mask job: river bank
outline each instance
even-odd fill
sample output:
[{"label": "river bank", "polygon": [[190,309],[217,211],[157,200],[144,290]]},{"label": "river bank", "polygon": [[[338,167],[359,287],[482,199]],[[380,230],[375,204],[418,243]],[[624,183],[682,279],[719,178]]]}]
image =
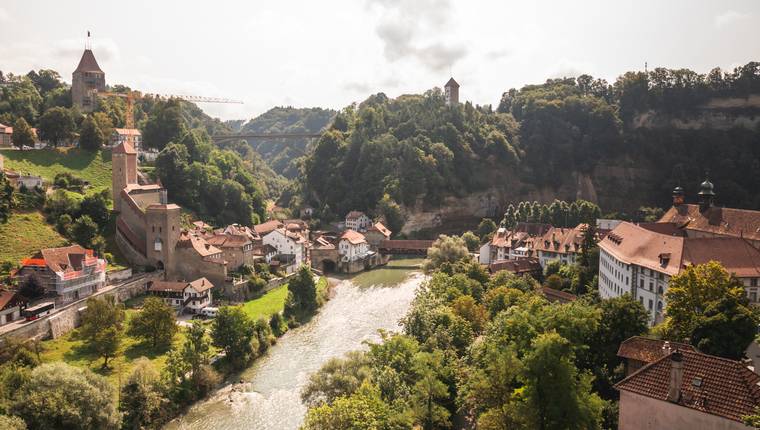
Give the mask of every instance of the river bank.
[{"label": "river bank", "polygon": [[166,428],[171,430],[184,429],[198,430],[251,428],[260,429],[298,429],[307,409],[300,401],[300,392],[311,374],[316,371],[329,359],[363,347],[364,342],[379,340],[378,330],[395,331],[399,329],[398,320],[406,313],[418,285],[424,280],[424,276],[414,269],[416,262],[409,260],[397,260],[385,267],[351,276],[331,278],[332,297],[309,322],[286,333],[266,355],[261,357],[238,378],[244,382],[222,388],[208,399],[194,406],[182,417],[170,423]]}]

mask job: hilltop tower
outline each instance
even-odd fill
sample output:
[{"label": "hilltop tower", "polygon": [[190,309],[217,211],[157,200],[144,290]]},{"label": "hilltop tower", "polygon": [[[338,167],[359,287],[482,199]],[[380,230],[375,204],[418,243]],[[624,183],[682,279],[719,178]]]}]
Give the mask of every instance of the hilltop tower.
[{"label": "hilltop tower", "polygon": [[72,87],[71,91],[73,105],[83,112],[91,112],[97,107],[97,97],[95,93],[99,91],[101,92],[106,91],[105,74],[100,68],[91,49],[88,31],[88,41],[79,63],[72,75]]},{"label": "hilltop tower", "polygon": [[444,85],[446,104],[450,106],[458,104],[459,102],[459,89],[460,85],[455,81],[453,77]]},{"label": "hilltop tower", "polygon": [[129,185],[138,183],[137,176],[137,153],[131,145],[127,142],[123,142],[112,149],[112,186],[113,208],[115,212],[121,212],[121,193]]}]

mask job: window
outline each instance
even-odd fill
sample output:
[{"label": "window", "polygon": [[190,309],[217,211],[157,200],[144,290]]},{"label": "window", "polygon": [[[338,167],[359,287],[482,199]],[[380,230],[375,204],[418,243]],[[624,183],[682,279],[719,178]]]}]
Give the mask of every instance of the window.
[{"label": "window", "polygon": [[640,279],[640,288],[642,288],[643,290],[644,286],[644,279]]},{"label": "window", "polygon": [[650,298],[650,300],[648,300],[648,309],[651,311],[653,308],[653,302]]},{"label": "window", "polygon": [[758,278],[752,278],[750,281],[750,286],[753,287],[757,287],[758,285]]},{"label": "window", "polygon": [[658,301],[657,304],[657,310],[658,312],[662,312],[663,304],[661,301]]},{"label": "window", "polygon": [[661,294],[659,295],[663,294],[663,287],[660,285],[658,285],[658,294]]},{"label": "window", "polygon": [[649,291],[653,291],[653,282],[650,281],[649,284]]}]

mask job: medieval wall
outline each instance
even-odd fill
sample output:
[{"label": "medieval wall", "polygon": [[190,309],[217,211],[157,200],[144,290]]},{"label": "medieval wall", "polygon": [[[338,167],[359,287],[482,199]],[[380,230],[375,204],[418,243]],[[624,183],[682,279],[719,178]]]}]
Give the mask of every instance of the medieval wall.
[{"label": "medieval wall", "polygon": [[201,277],[205,277],[211,281],[214,286],[222,286],[226,278],[226,266],[218,262],[212,262],[204,260],[191,248],[176,248],[174,259],[174,271],[168,275],[177,279],[168,280],[183,280],[192,281]]}]

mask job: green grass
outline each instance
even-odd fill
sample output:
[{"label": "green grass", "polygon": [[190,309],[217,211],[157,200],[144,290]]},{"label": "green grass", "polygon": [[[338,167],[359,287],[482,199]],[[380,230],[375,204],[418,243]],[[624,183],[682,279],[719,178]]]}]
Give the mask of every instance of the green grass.
[{"label": "green grass", "polygon": [[[57,339],[42,342],[44,351],[41,356],[43,362],[62,361],[74,366],[88,369],[107,378],[116,391],[119,386],[119,381],[123,382],[129,375],[134,367],[134,361],[143,356],[149,359],[156,370],[160,371],[165,366],[168,350],[154,350],[150,345],[130,336],[125,335],[116,357],[109,360],[109,369],[102,369],[103,360],[93,353],[85,346],[84,341],[79,338],[79,331],[75,330]],[[181,327],[173,341],[173,345],[181,345],[185,337],[185,330]],[[127,321],[139,311],[127,309]]]},{"label": "green grass", "polygon": [[38,212],[27,212],[23,213],[12,213],[8,222],[0,225],[0,262],[7,261],[18,264],[22,258],[26,258],[43,248],[61,246],[67,243],[66,239],[54,230],[54,228],[46,223],[43,215]]},{"label": "green grass", "polygon": [[42,177],[47,183],[51,183],[57,173],[68,172],[90,183],[93,191],[111,188],[111,150],[98,151],[93,153],[76,148],[63,148],[59,149],[31,150],[26,151],[10,150],[1,150],[0,154],[4,157],[5,168],[20,172],[28,172]]},{"label": "green grass", "polygon": [[287,284],[284,284],[269,291],[260,297],[246,302],[242,306],[243,309],[252,319],[257,320],[263,317],[268,319],[272,314],[283,311],[288,292]]}]

